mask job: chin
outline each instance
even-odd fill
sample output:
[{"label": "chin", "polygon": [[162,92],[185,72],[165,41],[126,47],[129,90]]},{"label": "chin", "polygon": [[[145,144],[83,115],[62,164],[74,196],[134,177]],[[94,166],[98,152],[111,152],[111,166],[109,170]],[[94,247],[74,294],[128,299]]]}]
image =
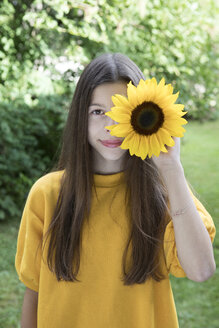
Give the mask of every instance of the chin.
[{"label": "chin", "polygon": [[124,156],[122,155],[120,156],[104,156],[103,158],[108,161],[115,161],[122,160],[120,159]]},{"label": "chin", "polygon": [[125,152],[126,151],[120,152],[122,151],[117,151],[113,150],[115,151],[110,152],[112,153],[108,152],[100,153],[101,156],[106,160],[110,160],[114,161],[115,160],[119,160],[124,156]]},{"label": "chin", "polygon": [[128,150],[124,150],[118,147],[119,148],[110,148],[105,150],[101,149],[95,149],[96,156],[98,153],[98,156],[102,157],[105,160],[114,161],[119,160],[124,156],[127,151]]}]

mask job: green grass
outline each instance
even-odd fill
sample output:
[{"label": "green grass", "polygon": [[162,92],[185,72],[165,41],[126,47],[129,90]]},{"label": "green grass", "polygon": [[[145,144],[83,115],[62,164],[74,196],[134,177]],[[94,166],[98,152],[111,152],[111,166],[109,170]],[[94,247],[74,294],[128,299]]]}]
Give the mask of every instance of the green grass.
[{"label": "green grass", "polygon": [[[216,122],[209,122],[202,124],[195,122],[190,122],[186,127],[187,131],[181,143],[181,158],[187,178],[194,188],[197,193],[199,198],[211,215],[217,228],[219,224],[219,173],[217,169],[219,154],[219,121]],[[202,283],[196,283],[191,281],[186,278],[181,279],[173,277],[171,279],[179,320],[180,328],[214,328],[219,327],[219,317],[218,313],[219,305],[218,297],[219,293],[219,272],[217,268],[215,275],[207,281]],[[0,260],[0,328],[19,328],[19,323],[23,297],[25,289],[24,285],[19,281],[14,266],[14,258],[16,250],[17,235],[19,226],[19,220],[8,220],[10,221],[0,223],[0,247],[1,251]],[[219,263],[219,237],[216,236],[214,247],[216,263]]]},{"label": "green grass", "polygon": [[14,220],[10,220],[7,222],[0,222],[0,247],[1,251],[0,260],[0,328],[16,328],[20,327],[19,323],[22,303],[25,287],[19,280],[16,273],[14,266],[14,259],[16,251],[16,242],[19,225],[19,222]]}]

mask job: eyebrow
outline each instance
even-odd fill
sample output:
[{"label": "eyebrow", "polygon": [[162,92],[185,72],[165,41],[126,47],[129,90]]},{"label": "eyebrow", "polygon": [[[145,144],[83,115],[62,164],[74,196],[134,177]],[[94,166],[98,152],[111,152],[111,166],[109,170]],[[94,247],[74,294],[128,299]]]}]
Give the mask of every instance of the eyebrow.
[{"label": "eyebrow", "polygon": [[104,108],[106,107],[102,104],[96,103],[94,103],[89,106],[90,107],[95,106]]}]

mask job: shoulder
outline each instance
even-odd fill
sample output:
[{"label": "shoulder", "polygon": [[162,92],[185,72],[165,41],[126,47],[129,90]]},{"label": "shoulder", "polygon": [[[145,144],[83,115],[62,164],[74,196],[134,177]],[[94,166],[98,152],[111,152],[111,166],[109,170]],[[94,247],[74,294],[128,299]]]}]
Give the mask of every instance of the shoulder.
[{"label": "shoulder", "polygon": [[40,192],[47,193],[47,192],[50,193],[53,191],[55,191],[59,190],[62,177],[64,173],[64,170],[60,170],[62,171],[56,171],[48,173],[36,180],[34,184],[33,184],[31,188],[30,193],[36,193],[40,191]]}]

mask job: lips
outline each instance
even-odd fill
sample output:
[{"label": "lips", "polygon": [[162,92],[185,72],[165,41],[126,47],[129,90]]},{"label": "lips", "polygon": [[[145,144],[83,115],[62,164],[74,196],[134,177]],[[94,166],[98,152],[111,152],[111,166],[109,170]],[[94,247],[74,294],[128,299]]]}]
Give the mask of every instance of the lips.
[{"label": "lips", "polygon": [[120,140],[100,140],[100,141],[104,146],[113,148],[116,147],[120,146],[122,143],[122,141]]}]

